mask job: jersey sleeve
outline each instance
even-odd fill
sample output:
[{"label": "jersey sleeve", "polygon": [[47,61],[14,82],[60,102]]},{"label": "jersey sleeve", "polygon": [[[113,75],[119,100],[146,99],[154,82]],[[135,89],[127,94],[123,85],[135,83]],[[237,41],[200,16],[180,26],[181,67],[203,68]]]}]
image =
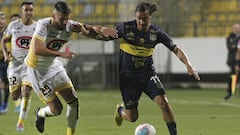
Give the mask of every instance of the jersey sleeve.
[{"label": "jersey sleeve", "polygon": [[33,37],[38,38],[40,40],[45,41],[47,36],[47,24],[48,23],[44,22],[44,20],[39,20],[37,23],[35,33],[34,31]]},{"label": "jersey sleeve", "polygon": [[159,27],[158,32],[159,30],[158,34],[158,38],[159,42],[163,44],[169,49],[172,51],[173,51],[173,50],[176,46],[177,45],[173,44],[173,40],[169,37],[167,33],[166,34],[163,30],[162,31]]},{"label": "jersey sleeve", "polygon": [[124,33],[124,23],[121,23],[116,26],[116,30],[118,31],[118,38],[122,38]]},{"label": "jersey sleeve", "polygon": [[13,23],[11,21],[4,32],[4,36],[7,37],[11,37],[12,33],[12,31]]}]

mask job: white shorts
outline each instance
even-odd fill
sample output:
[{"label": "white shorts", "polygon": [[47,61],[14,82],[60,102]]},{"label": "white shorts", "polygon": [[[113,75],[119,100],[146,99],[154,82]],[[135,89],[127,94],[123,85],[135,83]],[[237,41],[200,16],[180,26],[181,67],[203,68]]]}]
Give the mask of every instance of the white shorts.
[{"label": "white shorts", "polygon": [[27,67],[24,63],[20,65],[15,65],[10,63],[8,67],[7,72],[9,83],[9,90],[11,93],[17,90],[20,90],[21,85],[27,85],[31,87],[31,85],[29,77],[27,75]]},{"label": "white shorts", "polygon": [[51,66],[46,72],[40,71],[36,69],[30,68],[32,67],[27,67],[27,72],[30,79],[31,77],[31,83],[33,88],[35,92],[44,103],[47,103],[56,97],[56,92],[59,91],[69,88],[70,88],[74,89],[71,81],[62,65],[56,65],[58,64]]}]

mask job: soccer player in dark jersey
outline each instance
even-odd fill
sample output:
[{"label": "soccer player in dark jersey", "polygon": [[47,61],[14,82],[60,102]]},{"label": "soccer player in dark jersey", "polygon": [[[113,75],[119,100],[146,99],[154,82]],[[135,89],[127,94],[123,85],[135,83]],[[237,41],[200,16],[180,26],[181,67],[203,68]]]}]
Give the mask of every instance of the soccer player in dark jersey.
[{"label": "soccer player in dark jersey", "polygon": [[[1,53],[0,54],[0,113],[6,113],[8,110],[8,103],[9,93],[8,84],[7,73],[7,69],[8,63],[3,61],[5,60],[4,59],[2,51],[1,50],[3,49],[0,49]],[[3,33],[5,30],[7,25],[6,22],[6,15],[2,12],[0,12],[0,39],[2,38],[3,34]],[[3,96],[3,100],[2,98]]]},{"label": "soccer player in dark jersey", "polygon": [[169,103],[166,95],[165,90],[160,80],[154,70],[153,65],[153,60],[152,56],[154,48],[157,44],[161,43],[165,46],[177,56],[185,65],[189,75],[193,75],[196,80],[201,80],[198,74],[193,67],[186,54],[180,47],[174,44],[172,40],[161,28],[151,24],[152,13],[158,9],[158,5],[154,3],[148,2],[143,1],[138,4],[135,11],[135,20],[124,22],[119,24],[116,29],[118,30],[119,38],[123,38],[120,45],[120,61],[119,65],[120,89],[124,103],[125,104],[117,104],[116,106],[115,119],[116,125],[121,126],[123,119],[134,123],[138,118],[138,102],[142,93],[146,94],[161,108],[164,121],[165,121],[169,130],[170,135],[177,135],[177,128],[175,120],[173,111]]}]

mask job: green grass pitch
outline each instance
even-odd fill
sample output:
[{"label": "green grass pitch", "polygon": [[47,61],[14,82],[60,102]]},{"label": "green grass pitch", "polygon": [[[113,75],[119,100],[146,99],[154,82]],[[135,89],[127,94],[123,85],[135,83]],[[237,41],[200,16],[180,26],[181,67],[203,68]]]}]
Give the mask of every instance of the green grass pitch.
[{"label": "green grass pitch", "polygon": [[[240,135],[240,96],[235,96],[226,102],[223,98],[226,93],[226,91],[222,89],[218,90],[212,89],[203,89],[199,90],[195,89],[181,89],[167,90],[167,94],[170,102],[174,110],[178,126],[178,135]],[[157,131],[157,135],[169,135],[166,125],[163,120],[160,109],[150,100],[143,94],[140,101],[139,110],[139,119],[134,123],[124,121],[122,126],[118,127],[114,124],[113,116],[115,109],[115,104],[121,102],[120,92],[117,90],[82,90],[77,93],[80,99],[80,119],[77,131],[77,135],[133,135],[136,126],[141,123],[147,122],[153,125]],[[36,129],[34,125],[35,118],[34,111],[37,106],[44,106],[44,104],[38,99],[34,93],[32,95],[32,103],[30,112],[25,124],[25,132],[16,132],[15,128],[18,116],[18,113],[14,112],[13,102],[9,100],[10,105],[8,113],[0,115],[0,135],[66,135],[66,105],[64,102],[64,109],[62,114],[57,117],[47,118],[45,122],[45,132],[41,134]]]}]

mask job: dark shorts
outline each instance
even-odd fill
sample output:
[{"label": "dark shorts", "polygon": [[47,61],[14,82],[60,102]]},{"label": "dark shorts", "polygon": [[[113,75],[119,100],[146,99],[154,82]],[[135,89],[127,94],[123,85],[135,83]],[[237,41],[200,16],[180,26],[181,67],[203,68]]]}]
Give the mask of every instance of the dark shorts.
[{"label": "dark shorts", "polygon": [[156,96],[161,95],[165,95],[165,91],[163,86],[160,80],[156,74],[148,75],[131,75],[123,73],[120,73],[120,88],[122,96],[126,109],[130,109],[135,108],[138,106],[138,102],[142,93],[143,92],[153,100]]},{"label": "dark shorts", "polygon": [[7,71],[8,63],[1,61],[0,62],[0,78],[2,81],[7,83],[8,81],[7,75]]}]

